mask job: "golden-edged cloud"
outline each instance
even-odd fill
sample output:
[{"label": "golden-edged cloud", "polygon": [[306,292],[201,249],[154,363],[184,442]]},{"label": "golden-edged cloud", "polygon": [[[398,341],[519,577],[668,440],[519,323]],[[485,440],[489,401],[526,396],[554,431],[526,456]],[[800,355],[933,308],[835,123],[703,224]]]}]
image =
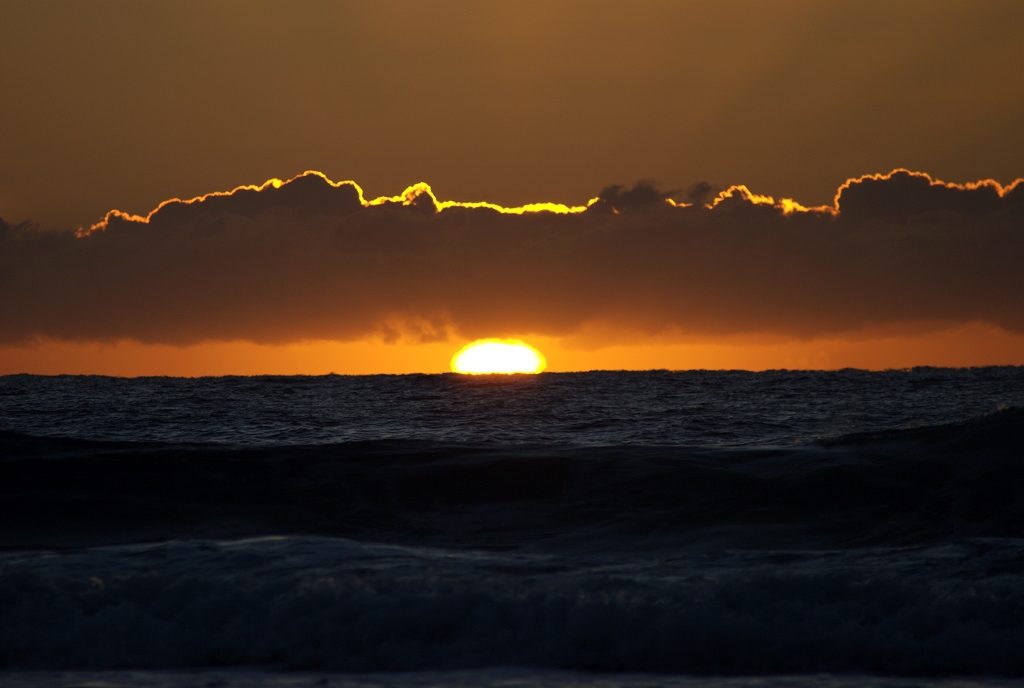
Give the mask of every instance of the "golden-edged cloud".
[{"label": "golden-edged cloud", "polygon": [[0,225],[0,342],[10,344],[42,337],[76,341],[132,339],[140,342],[182,344],[210,341],[288,342],[315,339],[350,341],[377,335],[390,340],[402,335],[423,341],[532,334],[563,337],[595,324],[618,334],[672,332],[715,336],[758,332],[811,338],[880,326],[985,322],[1013,332],[1024,332],[1024,183],[947,184],[920,173],[900,170],[848,180],[838,189],[833,206],[807,208],[790,199],[775,200],[736,185],[718,193],[707,184],[669,195],[648,184],[608,187],[585,206],[544,203],[508,209],[490,203],[439,202],[426,184],[414,185],[398,196],[366,200],[355,182],[334,183],[318,172],[186,200],[166,201],[144,218],[113,211],[93,227],[75,232],[41,231],[30,225]]}]

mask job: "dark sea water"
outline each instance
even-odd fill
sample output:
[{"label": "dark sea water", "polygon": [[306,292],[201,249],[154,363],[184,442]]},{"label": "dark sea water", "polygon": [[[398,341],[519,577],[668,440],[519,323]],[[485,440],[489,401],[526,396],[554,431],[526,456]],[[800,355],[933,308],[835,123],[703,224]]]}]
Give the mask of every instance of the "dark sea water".
[{"label": "dark sea water", "polygon": [[603,372],[504,377],[443,375],[214,378],[208,379],[0,376],[0,685],[9,686],[558,686],[793,687],[1007,685],[1024,676],[1024,368],[866,372]]}]

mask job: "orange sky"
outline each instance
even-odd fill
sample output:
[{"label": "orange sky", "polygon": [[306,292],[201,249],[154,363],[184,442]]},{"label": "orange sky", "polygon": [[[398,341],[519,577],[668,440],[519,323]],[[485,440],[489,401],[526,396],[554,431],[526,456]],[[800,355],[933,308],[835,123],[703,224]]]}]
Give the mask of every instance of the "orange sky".
[{"label": "orange sky", "polygon": [[[348,220],[325,221],[315,230],[349,242],[339,261],[367,274],[345,283],[302,264],[335,245],[291,244],[287,221],[312,231],[296,210],[227,209],[230,238],[258,231],[263,244],[215,244],[212,220],[168,223],[167,259],[145,268],[142,229],[123,226],[141,237],[48,256],[3,242],[4,226],[58,233],[96,224],[112,208],[143,217],[168,198],[189,198],[317,168],[333,180],[356,179],[368,198],[392,195],[417,182],[429,182],[437,198],[517,206],[541,201],[581,207],[611,185],[650,180],[679,203],[693,201],[702,181],[714,192],[741,183],[754,192],[811,206],[829,204],[845,180],[905,166],[954,183],[991,179],[1007,184],[1024,175],[1024,4],[1012,1],[822,2],[497,1],[493,2],[60,2],[11,0],[0,4],[0,93],[0,218],[0,283],[6,291],[0,303],[0,373],[216,374],[441,371],[469,336],[522,336],[546,353],[551,371],[608,368],[740,368],[1024,364],[1016,281],[1022,264],[1016,204],[977,212],[891,187],[903,209],[894,215],[877,187],[856,224],[852,194],[842,241],[818,241],[833,226],[717,212],[698,222],[633,215],[608,224],[617,237],[642,232],[648,241],[597,244],[599,222],[501,224],[479,214],[458,216],[498,241],[485,248],[508,253],[505,263],[480,256],[478,265],[504,271],[509,294],[481,291],[504,304],[490,314],[454,293],[483,278],[466,267],[429,269],[451,253],[441,244],[426,247],[415,222],[382,214],[364,222],[401,242],[367,245]],[[530,236],[563,264],[549,264],[502,241]],[[262,316],[259,280],[242,289],[252,271],[264,273],[279,303]],[[547,304],[533,313],[513,298],[518,287]],[[197,286],[189,301],[162,300],[160,289],[189,292],[192,274]],[[442,211],[433,225],[455,238],[463,230]],[[339,302],[337,325],[323,325],[330,299]],[[700,238],[714,227],[730,235],[717,243]],[[677,241],[666,223],[680,223],[690,238]],[[569,241],[591,261],[572,265]],[[764,269],[757,256],[773,256],[778,271]],[[401,337],[388,334],[399,310]],[[380,272],[351,250],[380,261]],[[598,301],[585,294],[615,286]]]},{"label": "orange sky", "polygon": [[[546,355],[549,372],[619,369],[837,369],[847,367],[870,369],[905,368],[924,365],[954,367],[991,365],[1024,364],[1024,336],[977,323],[915,336],[886,336],[882,334],[803,341],[745,338],[722,341],[653,341],[588,348],[549,337],[526,338]],[[389,374],[449,372],[450,357],[462,347],[463,341],[423,344],[388,344],[373,340],[353,342],[314,341],[282,345],[260,345],[247,342],[221,342],[188,346],[146,345],[131,342],[82,344],[43,340],[31,346],[0,347],[0,374],[31,372],[41,374],[168,375],[175,376],[289,374]]]},{"label": "orange sky", "polygon": [[850,177],[907,166],[953,182],[992,178],[1006,182],[1022,175],[1024,91],[1019,65],[1024,64],[1024,6],[1015,0],[677,1],[548,0],[315,2],[173,0],[69,2],[55,0],[7,0],[0,4],[0,88],[5,100],[0,123],[0,215],[10,223],[30,219],[52,228],[92,223],[112,207],[143,214],[168,197],[186,198],[317,168],[333,179],[357,179],[370,197],[394,194],[414,182],[428,181],[441,198],[512,205],[549,200],[578,205],[608,184],[651,178],[672,189],[704,180],[720,186],[743,183],[760,193],[816,204],[829,202],[838,184]]}]

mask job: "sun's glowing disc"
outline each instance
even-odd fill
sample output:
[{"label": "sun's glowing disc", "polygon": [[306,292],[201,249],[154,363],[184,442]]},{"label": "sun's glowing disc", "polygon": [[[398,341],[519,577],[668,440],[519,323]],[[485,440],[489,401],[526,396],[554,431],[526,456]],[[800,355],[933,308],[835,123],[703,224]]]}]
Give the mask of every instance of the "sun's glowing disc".
[{"label": "sun's glowing disc", "polygon": [[468,374],[514,374],[518,373],[531,374],[539,373],[547,367],[545,357],[536,349],[520,340],[506,339],[481,339],[467,345],[454,355],[451,361],[452,372]]}]

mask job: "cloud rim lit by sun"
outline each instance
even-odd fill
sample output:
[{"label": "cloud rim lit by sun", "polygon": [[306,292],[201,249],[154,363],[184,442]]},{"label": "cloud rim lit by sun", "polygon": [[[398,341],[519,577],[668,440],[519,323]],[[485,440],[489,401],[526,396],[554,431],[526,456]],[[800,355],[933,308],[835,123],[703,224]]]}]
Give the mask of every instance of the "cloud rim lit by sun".
[{"label": "cloud rim lit by sun", "polygon": [[452,356],[450,366],[453,373],[472,375],[481,375],[500,374],[504,375],[523,374],[537,374],[543,372],[547,366],[546,358],[538,349],[519,339],[486,338],[476,340],[467,344]]}]

